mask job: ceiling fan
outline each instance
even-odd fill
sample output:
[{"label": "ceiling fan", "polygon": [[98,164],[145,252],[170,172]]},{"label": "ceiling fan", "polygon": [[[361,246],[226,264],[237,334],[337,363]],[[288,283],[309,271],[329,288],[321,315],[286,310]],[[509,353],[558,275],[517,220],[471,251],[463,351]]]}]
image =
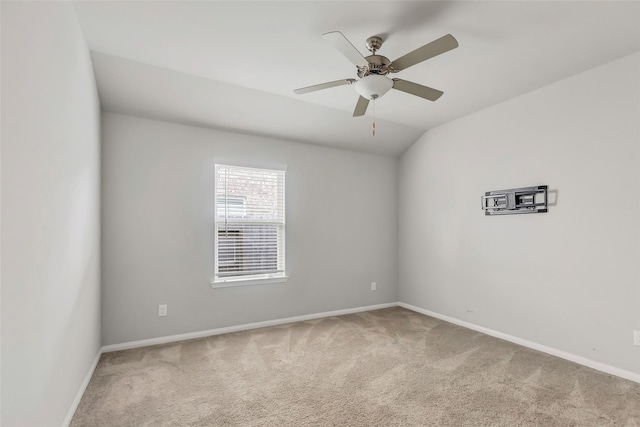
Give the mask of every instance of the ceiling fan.
[{"label": "ceiling fan", "polygon": [[381,97],[392,88],[398,90],[433,101],[437,100],[444,92],[402,79],[386,77],[390,73],[395,73],[453,49],[459,46],[457,41],[452,35],[448,34],[425,45],[393,61],[375,53],[381,48],[383,42],[382,38],[376,36],[366,39],[366,48],[373,53],[365,58],[342,33],[338,31],[323,33],[323,38],[331,44],[351,62],[357,67],[357,73],[359,80],[349,78],[296,89],[293,91],[298,95],[342,85],[353,85],[360,96],[357,102],[353,115],[355,117],[364,115],[370,101]]}]

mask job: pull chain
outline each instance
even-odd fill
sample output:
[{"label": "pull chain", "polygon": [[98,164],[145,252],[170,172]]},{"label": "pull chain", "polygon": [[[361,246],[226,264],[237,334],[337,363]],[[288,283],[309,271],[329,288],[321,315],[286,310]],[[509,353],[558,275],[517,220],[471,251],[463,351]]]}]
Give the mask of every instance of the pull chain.
[{"label": "pull chain", "polygon": [[375,116],[376,118],[375,111],[375,99],[373,99],[373,114],[372,131],[372,136],[376,137],[375,136]]}]

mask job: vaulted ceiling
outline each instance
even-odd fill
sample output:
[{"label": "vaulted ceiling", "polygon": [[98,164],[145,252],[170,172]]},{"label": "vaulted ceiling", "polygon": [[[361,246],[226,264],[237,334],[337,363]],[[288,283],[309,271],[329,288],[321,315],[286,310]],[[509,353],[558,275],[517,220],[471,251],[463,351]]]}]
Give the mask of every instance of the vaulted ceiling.
[{"label": "vaulted ceiling", "polygon": [[[73,3],[91,51],[103,110],[296,141],[398,156],[428,129],[640,50],[640,1],[462,1],[383,1],[367,2],[297,1],[169,2],[111,1]],[[371,136],[373,105],[364,117],[351,117],[358,97],[352,86],[342,86],[303,95],[294,95],[295,88],[346,78],[356,78],[356,67],[322,38],[323,32],[340,31],[366,56],[365,39],[375,35],[385,40],[379,53],[392,60],[450,32],[459,41],[459,47],[393,75],[444,91],[444,95],[434,103],[393,89],[375,102],[376,136]],[[593,88],[594,103],[607,88]]]}]

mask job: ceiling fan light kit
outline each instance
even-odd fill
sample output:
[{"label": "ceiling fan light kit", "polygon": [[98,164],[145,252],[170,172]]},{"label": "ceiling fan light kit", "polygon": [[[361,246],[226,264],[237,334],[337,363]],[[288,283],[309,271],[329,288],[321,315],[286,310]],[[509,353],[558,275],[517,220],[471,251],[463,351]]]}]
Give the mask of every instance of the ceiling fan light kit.
[{"label": "ceiling fan light kit", "polygon": [[366,47],[373,54],[365,57],[356,49],[342,33],[335,31],[324,34],[323,38],[332,45],[356,67],[359,80],[351,78],[315,85],[294,90],[295,94],[302,94],[337,86],[353,84],[356,91],[360,96],[353,114],[354,117],[363,116],[366,112],[369,101],[380,98],[392,88],[432,101],[438,99],[443,93],[442,91],[401,79],[386,77],[390,73],[395,73],[458,47],[458,42],[452,35],[448,34],[425,45],[393,61],[376,53],[383,43],[383,39],[376,36],[366,39]]},{"label": "ceiling fan light kit", "polygon": [[355,82],[354,87],[357,93],[369,100],[374,100],[381,97],[389,91],[393,86],[393,80],[383,75],[374,74],[370,74]]}]

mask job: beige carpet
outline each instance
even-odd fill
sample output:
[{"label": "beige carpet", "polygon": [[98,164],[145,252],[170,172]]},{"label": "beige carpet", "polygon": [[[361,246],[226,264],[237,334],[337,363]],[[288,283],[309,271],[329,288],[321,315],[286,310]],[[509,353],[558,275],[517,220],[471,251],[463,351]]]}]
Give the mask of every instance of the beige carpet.
[{"label": "beige carpet", "polygon": [[640,384],[625,380],[401,308],[382,310],[302,322],[170,344],[104,354],[73,419],[71,426],[455,426],[640,426]]}]

